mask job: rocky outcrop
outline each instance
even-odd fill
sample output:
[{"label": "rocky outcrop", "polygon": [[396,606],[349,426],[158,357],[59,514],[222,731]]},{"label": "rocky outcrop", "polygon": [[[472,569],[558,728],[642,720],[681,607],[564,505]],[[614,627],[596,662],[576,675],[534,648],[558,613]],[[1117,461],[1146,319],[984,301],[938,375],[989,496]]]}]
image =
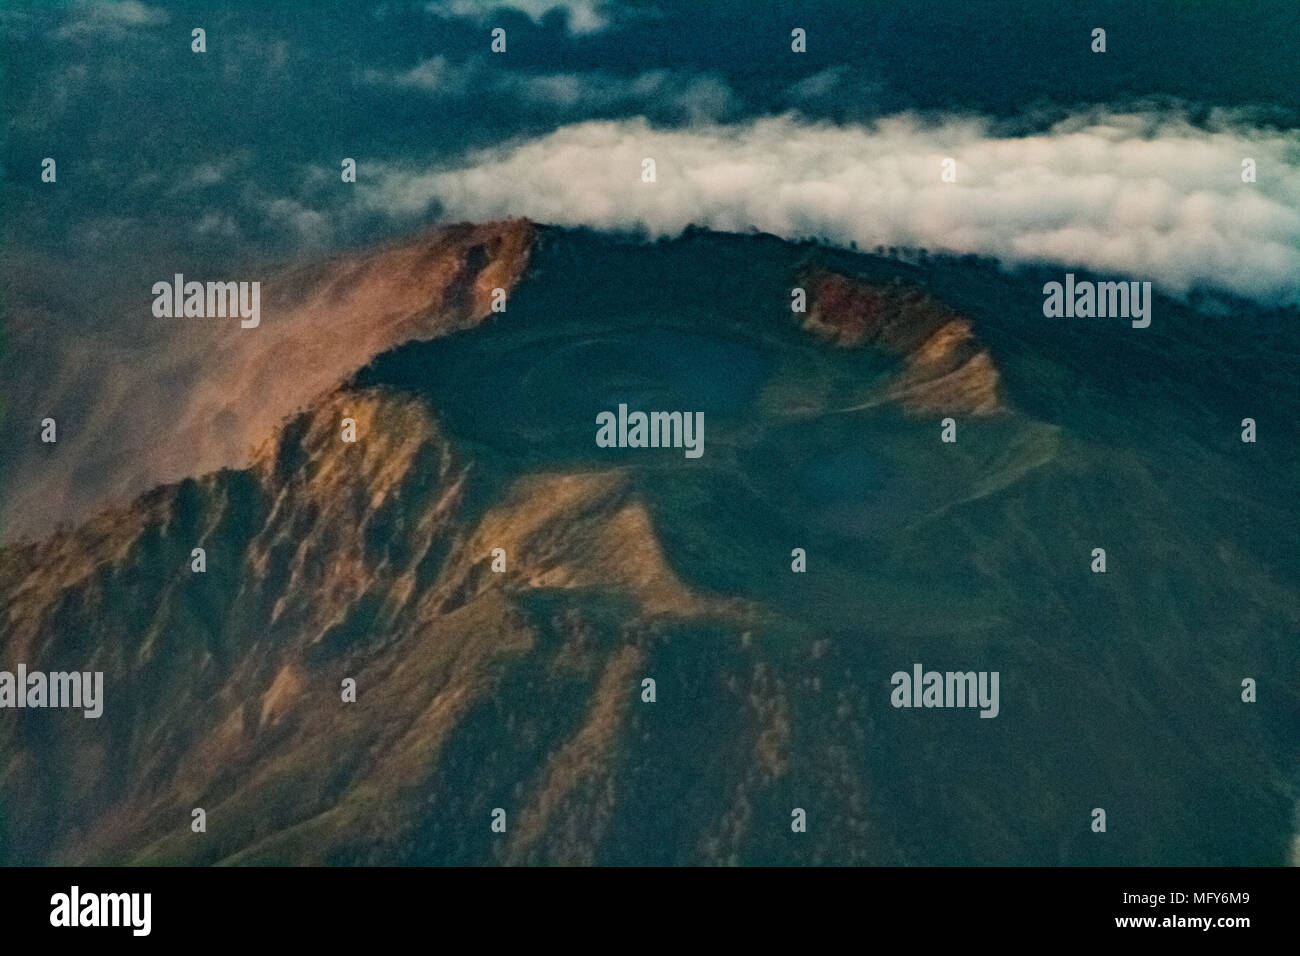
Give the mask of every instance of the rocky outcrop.
[{"label": "rocky outcrop", "polygon": [[806,274],[802,281],[809,294],[809,308],[803,328],[848,349],[871,345],[903,358],[903,367],[886,394],[917,414],[957,414],[989,416],[1003,409],[999,372],[989,353],[975,337],[971,322],[919,289],[900,285],[872,285],[833,272],[818,270]]}]

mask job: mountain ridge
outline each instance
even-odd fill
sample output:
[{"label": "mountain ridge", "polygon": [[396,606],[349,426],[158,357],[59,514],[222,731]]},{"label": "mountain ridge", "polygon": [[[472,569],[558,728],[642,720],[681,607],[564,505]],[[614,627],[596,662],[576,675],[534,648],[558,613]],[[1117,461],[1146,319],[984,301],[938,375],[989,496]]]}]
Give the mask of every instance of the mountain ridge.
[{"label": "mountain ridge", "polygon": [[[1280,862],[1289,839],[1296,767],[1285,741],[1300,707],[1280,675],[1295,667],[1296,580],[1261,542],[1262,529],[1295,526],[1280,486],[1235,497],[1228,521],[1218,503],[1262,466],[1175,437],[1203,425],[1166,405],[1143,413],[1175,424],[1169,440],[1103,438],[1023,410],[1029,384],[1057,382],[1059,356],[1008,347],[966,387],[962,372],[1000,331],[906,282],[856,275],[838,256],[783,243],[703,234],[645,247],[534,226],[527,277],[513,288],[506,313],[427,341],[398,343],[280,426],[249,464],[166,485],[43,541],[0,549],[0,667],[104,669],[108,699],[100,721],[47,711],[5,712],[0,729],[0,860],[29,863],[985,863]],[[791,283],[835,273],[843,305],[812,294],[813,316],[859,322],[858,288],[922,316],[907,348],[832,348],[789,311]],[[594,413],[622,396],[650,408],[704,408],[708,442],[698,463],[670,450],[598,450]],[[888,675],[913,663],[1003,672],[1001,716],[890,708]],[[940,365],[964,387],[923,376],[920,408],[896,390],[933,338]],[[1140,840],[1089,841],[1087,807],[1105,805],[1113,821],[1143,820]],[[1251,711],[1236,699],[1242,674],[1256,675],[1271,708]],[[1107,575],[1088,573],[1089,550],[1100,540],[1111,554]],[[939,413],[958,419],[958,442],[940,442]],[[790,832],[791,808],[808,810],[809,832]],[[190,548],[206,548],[207,571],[190,571]],[[807,550],[808,572],[791,573],[792,548]],[[206,809],[208,832],[190,831],[192,808]],[[488,828],[495,807],[510,817],[505,835]],[[346,677],[358,681],[356,703],[340,700]],[[341,441],[342,419],[354,419],[358,441]],[[642,700],[644,678],[656,680],[656,702]],[[1248,840],[1226,821],[1254,820]],[[858,258],[861,269],[906,269]]]}]

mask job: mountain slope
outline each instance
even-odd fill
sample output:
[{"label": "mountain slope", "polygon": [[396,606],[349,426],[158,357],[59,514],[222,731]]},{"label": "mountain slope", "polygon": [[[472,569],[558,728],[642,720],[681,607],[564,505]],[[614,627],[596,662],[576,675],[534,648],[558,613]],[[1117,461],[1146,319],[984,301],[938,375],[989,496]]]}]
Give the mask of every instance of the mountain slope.
[{"label": "mountain slope", "polygon": [[[121,503],[155,485],[219,468],[244,466],[255,448],[285,416],[307,405],[380,352],[404,342],[438,336],[475,325],[490,315],[493,288],[510,293],[527,266],[534,228],[524,220],[477,225],[462,224],[428,230],[409,239],[284,272],[253,272],[238,278],[261,282],[259,326],[246,330],[231,318],[156,318],[143,295],[129,304],[132,313],[121,324],[136,330],[143,342],[91,332],[85,337],[50,340],[52,326],[66,336],[79,325],[70,314],[15,308],[7,319],[14,353],[44,358],[51,351],[62,353],[49,369],[42,362],[12,363],[13,416],[28,422],[54,416],[58,426],[58,444],[33,446],[15,439],[14,457],[0,461],[0,476],[9,492],[0,504],[0,527],[6,542],[24,534],[44,534],[71,515],[79,518],[110,503]],[[225,276],[191,275],[186,280],[214,280]]]},{"label": "mountain slope", "polygon": [[[586,233],[536,229],[526,275],[494,321],[391,349],[282,426],[249,465],[162,487],[73,531],[0,552],[0,667],[103,669],[107,700],[99,721],[60,711],[0,711],[0,859],[11,862],[376,863],[1281,863],[1286,856],[1295,798],[1297,576],[1287,543],[1299,529],[1285,454],[1236,441],[1237,406],[1295,419],[1295,384],[1241,396],[1234,353],[1218,369],[1193,360],[1214,329],[1185,309],[1141,339],[1117,329],[1042,329],[1034,284],[952,261],[920,268],[770,239],[697,233],[651,246]],[[999,671],[1001,711],[892,708],[890,676],[919,662],[927,669]],[[598,448],[595,415],[617,407],[704,412],[704,451]],[[1132,401],[1156,377],[1173,386],[1162,400]],[[809,289],[809,313],[792,314],[790,288]],[[1240,702],[1243,676],[1259,680],[1259,704]],[[1107,574],[1090,573],[1092,548],[1108,549]],[[1090,832],[1092,807],[1108,810],[1108,833]],[[957,419],[957,443],[939,440],[944,416]],[[206,548],[207,572],[190,571],[191,548]],[[207,833],[190,831],[192,808],[207,810]],[[808,832],[791,832],[793,808],[807,810]],[[807,572],[791,572],[792,549],[806,549]],[[507,833],[489,829],[496,807],[507,810]],[[340,700],[344,679],[356,679],[356,703]],[[356,421],[357,442],[341,441],[343,419]],[[1151,349],[1136,377],[1125,363]]]}]

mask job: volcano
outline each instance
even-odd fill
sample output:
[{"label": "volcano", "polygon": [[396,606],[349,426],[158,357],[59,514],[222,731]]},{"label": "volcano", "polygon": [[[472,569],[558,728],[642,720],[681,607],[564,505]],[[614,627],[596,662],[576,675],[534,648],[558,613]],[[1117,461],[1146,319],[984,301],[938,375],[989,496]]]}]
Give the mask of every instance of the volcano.
[{"label": "volcano", "polygon": [[[694,230],[664,242],[514,222],[441,228],[407,243],[297,271],[269,284],[259,328],[228,333],[279,343],[259,355],[257,416],[281,416],[250,461],[162,485],[69,529],[0,550],[0,670],[103,672],[102,716],[34,708],[0,711],[0,862],[45,864],[1278,864],[1288,860],[1296,812],[1300,593],[1293,430],[1300,413],[1295,322],[1241,303],[1231,321],[1157,295],[1151,327],[1044,319],[1040,276],[966,258],[891,259],[780,239]],[[705,451],[599,445],[597,417],[621,406],[703,415]],[[891,677],[922,667],[997,675],[998,707],[895,707]],[[214,399],[177,412],[186,429],[255,412]],[[225,362],[210,396],[235,394],[250,369]],[[1242,419],[1258,419],[1259,441],[1242,442]]]}]

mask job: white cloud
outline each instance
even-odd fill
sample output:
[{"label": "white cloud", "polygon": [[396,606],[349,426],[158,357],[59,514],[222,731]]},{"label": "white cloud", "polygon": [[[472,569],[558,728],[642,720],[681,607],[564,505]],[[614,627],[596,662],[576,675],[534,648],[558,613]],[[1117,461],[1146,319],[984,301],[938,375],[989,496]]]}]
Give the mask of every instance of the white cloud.
[{"label": "white cloud", "polygon": [[293,199],[281,198],[270,202],[266,209],[267,218],[271,223],[291,234],[302,247],[311,248],[324,246],[330,233],[330,226],[325,216],[319,211],[312,209]]},{"label": "white cloud", "polygon": [[486,94],[508,96],[531,108],[582,115],[619,110],[643,112],[654,109],[656,115],[692,122],[723,119],[740,108],[734,92],[716,74],[687,74],[661,69],[650,70],[628,77],[598,71],[544,74],[502,70],[489,59],[479,58],[456,64],[439,54],[404,71],[386,72],[370,69],[361,73],[361,82],[419,91],[437,98],[481,98]]},{"label": "white cloud", "polygon": [[877,112],[877,105],[884,97],[885,87],[884,82],[858,68],[853,68],[846,65],[829,67],[791,85],[784,93],[785,102],[796,108],[824,108],[831,105],[849,109],[860,115],[865,115]]},{"label": "white cloud", "polygon": [[235,240],[240,238],[241,234],[238,224],[233,217],[223,212],[213,211],[204,214],[193,227],[195,233],[200,236],[209,238],[214,237],[229,240]]},{"label": "white cloud", "polygon": [[486,22],[495,10],[504,8],[518,11],[527,15],[535,22],[540,22],[543,16],[553,10],[560,10],[566,13],[569,31],[580,35],[598,32],[608,27],[610,23],[609,6],[604,0],[435,0],[425,6],[430,12],[443,16],[474,19],[479,22]]},{"label": "white cloud", "polygon": [[73,6],[70,20],[60,28],[56,35],[61,38],[75,38],[93,35],[121,36],[131,29],[157,26],[169,21],[169,16],[165,10],[148,6],[138,0],[84,0]]},{"label": "white cloud", "polygon": [[132,26],[147,26],[156,25],[166,22],[168,17],[165,11],[147,6],[139,0],[118,0],[112,2],[102,0],[88,4],[92,18],[114,22]]},{"label": "white cloud", "polygon": [[198,163],[178,175],[174,174],[168,177],[171,182],[169,193],[179,194],[216,187],[244,178],[248,169],[253,165],[254,157],[252,151],[245,149],[235,149],[224,154]]},{"label": "white cloud", "polygon": [[409,70],[395,73],[387,73],[372,69],[366,70],[362,76],[366,83],[387,85],[407,89],[413,89],[444,96],[461,95],[469,90],[469,76],[478,69],[471,66],[457,66],[441,54],[419,63]]},{"label": "white cloud", "polygon": [[225,168],[221,165],[214,163],[202,163],[194,169],[191,179],[193,185],[201,187],[221,183],[225,177]]},{"label": "white cloud", "polygon": [[[899,245],[995,256],[1007,264],[1055,263],[1150,280],[1175,295],[1202,284],[1268,302],[1300,302],[1300,132],[1254,129],[1219,113],[1208,129],[1192,125],[1178,114],[1096,112],[1065,120],[1038,135],[1002,135],[989,120],[972,118],[927,119],[904,114],[867,125],[829,125],[789,115],[724,126],[660,129],[641,119],[573,124],[542,137],[469,157],[461,166],[430,171],[378,166],[375,182],[358,187],[362,205],[397,215],[421,215],[436,205],[447,219],[485,220],[525,215],[539,222],[609,229],[643,228],[653,235],[675,235],[690,223],[740,232],[753,226],[785,237],[824,236],[840,243]],[[657,183],[640,181],[642,157],[657,160]],[[940,181],[942,158],[957,159],[957,183]],[[1241,182],[1242,158],[1256,159],[1259,182]]]}]

